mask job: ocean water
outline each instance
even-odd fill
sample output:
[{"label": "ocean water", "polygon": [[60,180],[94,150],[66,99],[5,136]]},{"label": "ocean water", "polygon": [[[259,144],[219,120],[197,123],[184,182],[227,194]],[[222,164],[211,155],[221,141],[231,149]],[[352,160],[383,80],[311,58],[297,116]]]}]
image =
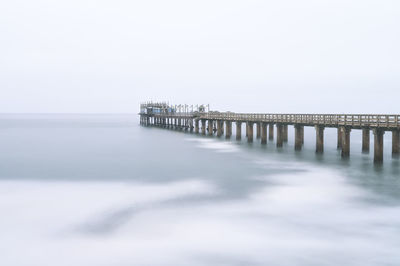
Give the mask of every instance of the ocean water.
[{"label": "ocean water", "polygon": [[361,132],[352,131],[351,159],[342,160],[336,146],[336,129],[325,129],[325,151],[323,155],[315,155],[315,133],[313,128],[305,128],[305,149],[295,153],[293,146],[293,128],[289,128],[289,142],[279,150],[272,141],[263,147],[258,140],[249,145],[244,139],[240,142],[203,136],[172,130],[139,126],[137,115],[0,115],[0,265],[46,266],[151,265],[210,265],[354,265],[400,265],[400,160],[390,158],[390,133],[385,134],[385,163],[381,166],[373,166],[371,154],[361,154]]}]

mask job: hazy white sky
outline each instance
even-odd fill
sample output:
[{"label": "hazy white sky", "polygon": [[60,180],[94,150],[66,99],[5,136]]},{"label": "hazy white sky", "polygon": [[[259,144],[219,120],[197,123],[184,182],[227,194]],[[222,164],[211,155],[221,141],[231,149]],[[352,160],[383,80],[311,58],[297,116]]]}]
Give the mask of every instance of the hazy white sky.
[{"label": "hazy white sky", "polygon": [[210,103],[212,108],[222,110],[257,112],[330,112],[334,113],[353,112],[400,113],[400,0],[265,0],[261,1],[207,0],[198,1],[180,0],[117,0],[109,1],[67,0],[3,0],[0,4],[0,112],[138,112],[138,102],[149,99],[166,100],[176,103]]}]

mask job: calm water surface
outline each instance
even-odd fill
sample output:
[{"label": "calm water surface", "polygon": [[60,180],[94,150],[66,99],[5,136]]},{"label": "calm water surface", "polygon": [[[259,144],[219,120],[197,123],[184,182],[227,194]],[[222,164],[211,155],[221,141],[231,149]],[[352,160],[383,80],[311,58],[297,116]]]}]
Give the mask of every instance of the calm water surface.
[{"label": "calm water surface", "polygon": [[343,161],[336,149],[336,129],[326,129],[324,156],[315,155],[315,132],[311,127],[305,130],[305,146],[302,152],[294,152],[292,127],[289,133],[289,142],[279,151],[271,141],[264,147],[258,142],[251,144],[208,137],[157,128],[140,127],[134,115],[0,115],[0,126],[0,265],[38,265],[42,266],[99,265],[245,265],[400,265],[400,161],[390,156],[390,132],[385,135],[385,164],[379,168],[372,164],[372,154],[361,154],[361,132],[352,131],[351,159]]}]

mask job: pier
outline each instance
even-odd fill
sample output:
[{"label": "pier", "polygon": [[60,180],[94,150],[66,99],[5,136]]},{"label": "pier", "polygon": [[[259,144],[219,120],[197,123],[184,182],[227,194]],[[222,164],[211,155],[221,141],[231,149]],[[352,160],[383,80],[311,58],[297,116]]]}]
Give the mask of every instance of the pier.
[{"label": "pier", "polygon": [[274,140],[274,128],[276,128],[276,148],[282,148],[284,142],[288,142],[288,127],[293,125],[295,134],[294,138],[295,150],[300,151],[304,144],[304,127],[314,127],[316,131],[316,153],[322,154],[324,150],[324,128],[337,128],[337,148],[341,150],[341,156],[347,159],[350,155],[351,130],[362,130],[362,152],[366,153],[370,151],[370,135],[372,130],[374,145],[374,162],[378,164],[383,162],[383,156],[384,146],[383,137],[386,132],[392,133],[392,155],[397,158],[400,154],[400,115],[376,114],[263,114],[241,113],[211,111],[204,105],[193,106],[183,105],[176,105],[172,106],[166,103],[148,103],[140,104],[140,124],[146,126],[158,126],[167,128],[185,130],[197,134],[223,136],[229,140],[232,136],[233,123],[236,129],[236,140],[242,140],[242,124],[244,124],[247,141],[251,143],[259,139],[262,145],[267,145],[268,140]]}]

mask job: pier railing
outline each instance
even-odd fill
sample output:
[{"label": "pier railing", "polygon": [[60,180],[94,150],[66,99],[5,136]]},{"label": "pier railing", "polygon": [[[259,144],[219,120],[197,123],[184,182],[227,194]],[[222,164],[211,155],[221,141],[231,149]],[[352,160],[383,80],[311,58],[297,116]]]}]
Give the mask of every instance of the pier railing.
[{"label": "pier railing", "polygon": [[232,113],[228,112],[224,113],[205,113],[200,115],[200,119],[220,120],[241,121],[263,122],[268,123],[304,124],[307,125],[320,125],[336,127],[339,126],[364,127],[373,127],[400,128],[400,115],[387,115],[365,114],[264,114]]}]

